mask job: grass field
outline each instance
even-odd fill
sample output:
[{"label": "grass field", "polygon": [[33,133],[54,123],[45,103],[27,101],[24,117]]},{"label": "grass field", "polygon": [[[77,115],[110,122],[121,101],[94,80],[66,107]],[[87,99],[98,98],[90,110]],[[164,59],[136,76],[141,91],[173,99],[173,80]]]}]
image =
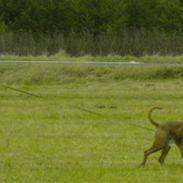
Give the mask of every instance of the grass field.
[{"label": "grass field", "polygon": [[182,108],[183,110],[183,81],[181,74],[173,79],[160,77],[158,80],[154,75],[150,74],[151,77],[144,77],[145,74],[154,72],[158,70],[157,74],[162,72],[160,68],[127,68],[126,72],[133,71],[137,75],[124,75],[125,69],[121,68],[71,68],[62,67],[58,68],[49,66],[37,68],[22,66],[1,66],[0,71],[0,81],[7,84],[33,93],[42,96],[42,98],[33,97],[1,87],[0,92],[0,110],[1,116],[0,121],[1,125],[0,132],[0,182],[8,182],[44,183],[63,182],[70,183],[74,182],[83,183],[95,182],[104,183],[109,183],[125,182],[123,183],[146,182],[150,183],[159,182],[163,182],[170,183],[183,181],[182,169],[183,165],[180,161],[180,154],[178,149],[173,145],[164,166],[160,166],[157,161],[159,153],[152,155],[149,159],[145,168],[139,166],[142,160],[143,155],[143,151],[151,146],[154,134],[150,131],[133,126],[135,124],[154,129],[147,119],[147,113],[150,108],[154,106],[160,106],[164,108],[164,111],[156,111],[152,117],[160,122],[167,120],[179,120],[183,119]]},{"label": "grass field", "polygon": [[137,56],[127,55],[122,56],[120,55],[115,55],[111,54],[107,55],[95,55],[97,56],[92,55],[78,56],[79,57],[73,56],[69,56],[71,55],[66,54],[64,50],[60,50],[58,53],[49,56],[45,54],[36,56],[29,55],[25,56],[21,56],[8,54],[0,54],[0,60],[5,60],[14,61],[14,60],[29,61],[74,61],[80,62],[87,61],[103,61],[107,62],[108,61],[119,62],[136,61],[146,63],[183,63],[183,55],[147,55],[136,57]]}]

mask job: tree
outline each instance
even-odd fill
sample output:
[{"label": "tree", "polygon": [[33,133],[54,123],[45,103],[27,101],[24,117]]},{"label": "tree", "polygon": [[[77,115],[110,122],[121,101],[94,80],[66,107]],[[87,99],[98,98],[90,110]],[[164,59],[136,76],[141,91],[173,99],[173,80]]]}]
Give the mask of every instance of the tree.
[{"label": "tree", "polygon": [[105,32],[109,29],[112,28],[112,25],[115,20],[116,11],[115,10],[116,6],[115,6],[117,1],[113,0],[77,0],[79,1],[74,1],[73,4],[75,16],[74,21],[74,26],[73,26],[75,31],[79,32],[83,31],[90,32],[96,35],[100,33]]},{"label": "tree", "polygon": [[162,10],[160,11],[159,12],[159,27],[165,31],[167,32],[178,31],[183,31],[183,1],[179,0],[173,0],[175,1],[167,0],[161,0],[160,3],[159,10]]}]

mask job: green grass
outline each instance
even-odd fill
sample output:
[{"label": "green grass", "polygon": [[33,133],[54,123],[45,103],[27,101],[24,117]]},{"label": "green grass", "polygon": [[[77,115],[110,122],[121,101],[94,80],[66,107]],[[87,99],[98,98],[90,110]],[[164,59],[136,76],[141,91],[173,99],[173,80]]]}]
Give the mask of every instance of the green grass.
[{"label": "green grass", "polygon": [[140,81],[149,80],[183,79],[183,65],[162,65],[164,64],[156,65],[151,65],[145,66],[147,65],[139,66],[102,66],[84,65],[80,64],[74,65],[75,64],[65,66],[57,64],[44,64],[28,65],[30,64],[22,65],[0,65],[0,82],[7,84],[31,85],[38,84],[50,84],[75,83],[88,81],[121,81],[129,79]]},{"label": "green grass", "polygon": [[[64,182],[68,183],[73,182],[83,183],[88,182],[112,183],[121,182],[129,183],[138,182],[146,182],[150,183],[166,181],[167,183],[176,182],[182,182],[182,166],[179,150],[173,146],[166,160],[165,166],[160,166],[157,161],[159,153],[152,155],[149,159],[145,168],[139,167],[143,156],[143,151],[150,147],[155,133],[133,126],[135,124],[154,129],[147,119],[147,114],[149,109],[154,106],[160,106],[164,108],[164,111],[158,111],[154,113],[153,118],[160,122],[168,120],[179,120],[183,119],[182,112],[183,105],[182,101],[183,95],[183,90],[182,67],[170,66],[166,67],[162,66],[140,67],[109,67],[79,66],[37,65],[33,66],[27,65],[0,65],[0,82],[42,96],[42,98],[33,97],[4,88],[1,85],[0,92],[0,111],[1,115],[0,122],[1,126],[0,131],[0,182],[5,182],[12,183],[16,182],[37,183]],[[91,113],[80,109],[80,108],[95,112]]]},{"label": "green grass", "polygon": [[[166,181],[167,183],[176,182],[183,182],[182,169],[183,165],[180,161],[180,154],[177,148],[173,146],[167,158],[165,166],[160,166],[157,161],[159,153],[152,155],[149,159],[145,168],[138,167],[142,161],[143,151],[151,146],[154,134],[150,131],[132,126],[136,124],[154,129],[147,119],[147,112],[153,106],[160,106],[164,108],[164,111],[154,113],[153,118],[163,123],[166,120],[180,120],[183,118],[182,113],[183,104],[181,100],[183,96],[182,92],[183,88],[182,79],[176,80],[137,81],[133,80],[125,80],[119,81],[115,80],[103,81],[97,80],[70,82],[66,83],[22,85],[21,83],[14,86],[42,96],[43,98],[38,98],[30,97],[20,93],[6,89],[1,88],[0,93],[0,110],[1,116],[0,121],[1,125],[0,132],[0,182],[30,182],[34,183],[39,182],[80,182],[97,182],[104,183],[109,182],[113,183],[120,182],[159,182]],[[80,107],[99,113],[100,115],[90,113],[77,109]]]},{"label": "green grass", "polygon": [[15,61],[13,60],[28,61],[74,61],[78,62],[89,61],[108,61],[121,62],[136,61],[146,63],[183,63],[183,55],[171,56],[173,55],[147,55],[136,57],[137,56],[127,55],[122,56],[118,55],[112,55],[110,54],[105,56],[101,56],[97,55],[97,56],[88,55],[75,57],[76,56],[70,56],[67,54],[66,54],[64,50],[60,50],[59,52],[55,54],[50,56],[45,55],[31,56],[33,55],[22,56],[7,54],[1,54],[0,56],[0,60],[4,60],[4,61],[8,60]]}]

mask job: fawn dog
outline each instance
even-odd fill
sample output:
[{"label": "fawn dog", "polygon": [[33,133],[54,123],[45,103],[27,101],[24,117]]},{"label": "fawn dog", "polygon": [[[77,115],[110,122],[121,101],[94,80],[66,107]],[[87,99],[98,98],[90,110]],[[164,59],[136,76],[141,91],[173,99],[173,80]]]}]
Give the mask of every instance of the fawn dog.
[{"label": "fawn dog", "polygon": [[180,150],[182,159],[183,157],[183,122],[172,122],[174,121],[163,123],[165,124],[159,124],[152,119],[151,116],[152,110],[153,112],[156,108],[157,109],[161,110],[163,108],[158,107],[154,107],[149,111],[148,116],[148,117],[150,121],[156,128],[155,139],[153,144],[151,148],[150,148],[144,152],[144,157],[143,161],[141,165],[144,166],[149,155],[158,151],[161,150],[161,154],[159,158],[159,163],[162,164],[163,164],[166,157],[170,149],[170,143],[173,142],[177,145]]}]

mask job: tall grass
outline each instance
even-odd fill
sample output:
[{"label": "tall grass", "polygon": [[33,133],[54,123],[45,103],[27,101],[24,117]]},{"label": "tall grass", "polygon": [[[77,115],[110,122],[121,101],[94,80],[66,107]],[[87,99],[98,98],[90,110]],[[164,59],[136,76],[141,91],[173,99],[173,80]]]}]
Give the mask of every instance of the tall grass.
[{"label": "tall grass", "polygon": [[178,32],[170,34],[164,33],[156,30],[148,31],[143,29],[137,30],[125,30],[125,29],[119,33],[109,32],[94,36],[87,32],[82,34],[77,34],[73,32],[66,35],[59,33],[48,36],[49,35],[36,36],[31,33],[27,32],[18,32],[14,33],[10,32],[2,32],[0,35],[0,54],[32,55],[40,55],[44,54],[48,55],[52,55],[62,50],[71,56],[96,55],[107,55],[111,54],[116,55],[132,55],[136,56],[151,55],[178,55],[183,54],[183,35]]},{"label": "tall grass", "polygon": [[108,67],[109,66],[98,67],[90,65],[91,66],[81,65],[71,65],[67,66],[59,65],[38,65],[40,64],[31,65],[17,65],[15,68],[15,65],[1,65],[0,70],[0,83],[15,84],[26,84],[30,85],[35,84],[51,84],[71,83],[75,82],[78,83],[82,82],[99,81],[119,81],[128,80],[141,81],[156,80],[179,79],[183,78],[183,66],[166,66],[160,65],[140,66]]}]

